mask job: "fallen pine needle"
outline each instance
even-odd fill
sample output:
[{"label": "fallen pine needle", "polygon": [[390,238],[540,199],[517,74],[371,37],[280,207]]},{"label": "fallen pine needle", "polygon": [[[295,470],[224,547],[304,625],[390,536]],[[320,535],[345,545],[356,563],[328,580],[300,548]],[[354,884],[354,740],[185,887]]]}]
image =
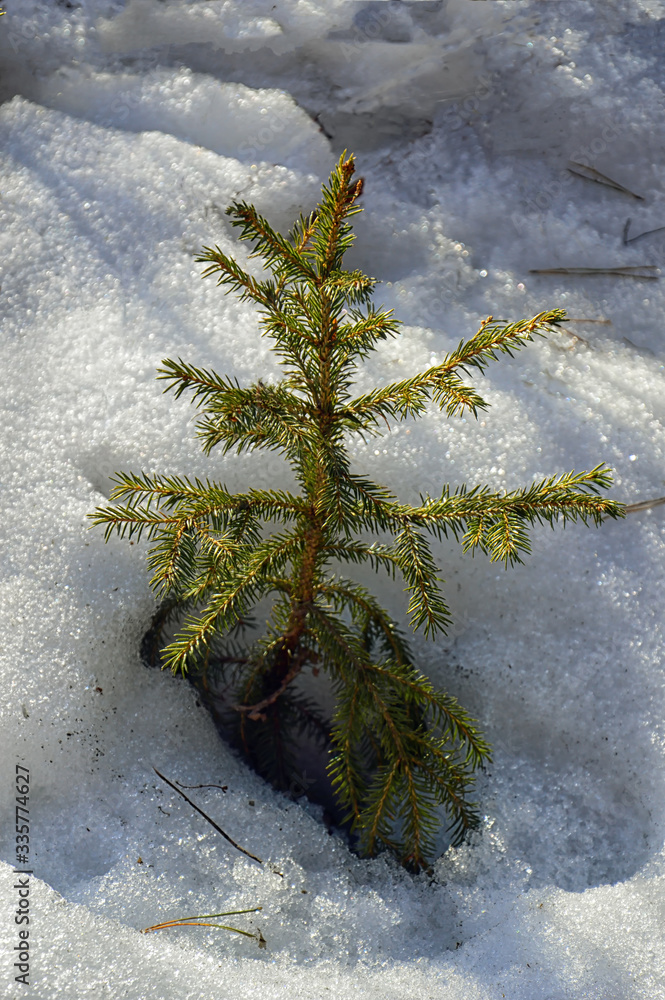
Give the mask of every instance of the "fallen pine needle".
[{"label": "fallen pine needle", "polygon": [[625,509],[627,513],[635,513],[660,506],[665,504],[665,497],[661,497],[655,499],[643,501],[628,505],[626,505]]},{"label": "fallen pine needle", "polygon": [[656,265],[639,265],[635,266],[622,266],[602,268],[578,267],[567,267],[543,269],[530,269],[529,273],[549,275],[608,275],[650,279],[658,279],[660,270]]},{"label": "fallen pine needle", "polygon": [[577,318],[566,318],[565,322],[574,323],[586,323],[595,324],[612,325],[612,321],[610,319],[602,318],[597,319]]},{"label": "fallen pine needle", "polygon": [[627,194],[639,200],[645,200],[643,196],[639,195],[610,178],[594,168],[569,160],[568,171],[575,175],[583,178],[603,185]]},{"label": "fallen pine needle", "polygon": [[632,219],[628,218],[624,227],[623,234],[623,241],[624,245],[637,241],[643,237],[655,234],[665,230],[665,226],[659,227],[655,229],[643,232],[629,239],[628,234]]}]

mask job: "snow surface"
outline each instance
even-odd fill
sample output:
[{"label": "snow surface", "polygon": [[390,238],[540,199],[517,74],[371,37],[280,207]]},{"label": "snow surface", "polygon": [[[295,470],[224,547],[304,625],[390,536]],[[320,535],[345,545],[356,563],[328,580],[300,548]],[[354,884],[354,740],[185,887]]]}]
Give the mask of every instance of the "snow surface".
[{"label": "snow surface", "polygon": [[[316,809],[274,794],[224,746],[188,684],[140,665],[139,645],[154,610],[143,547],[104,541],[85,517],[108,493],[116,469],[213,476],[233,489],[289,482],[276,455],[204,459],[192,434],[193,409],[162,395],[153,373],[162,358],[179,356],[247,381],[279,374],[251,310],[200,279],[193,253],[212,241],[245,260],[222,211],[234,197],[253,202],[280,227],[314,204],[333,161],[345,147],[356,150],[367,190],[352,261],[383,281],[377,297],[406,323],[402,337],[375,357],[359,377],[363,387],[418,371],[475,330],[482,316],[517,318],[562,305],[577,322],[492,368],[480,389],[492,405],[480,421],[448,421],[437,412],[352,452],[360,468],[412,498],[445,482],[485,482],[508,489],[546,475],[607,462],[616,472],[612,495],[629,503],[665,494],[663,280],[534,275],[530,268],[662,264],[663,232],[623,245],[622,230],[631,217],[630,236],[665,225],[665,4],[660,0],[516,0],[391,3],[292,0],[7,2],[0,24],[0,204],[2,336],[1,786],[4,899],[12,899],[14,764],[30,767],[33,862],[31,987],[14,984],[10,965],[16,930],[7,901],[0,924],[4,996],[169,998],[429,998],[456,1000],[662,997],[665,993],[665,798],[662,612],[665,554],[662,506],[595,529],[538,530],[528,563],[508,573],[444,545],[438,550],[457,622],[446,640],[416,643],[419,665],[478,715],[496,748],[495,762],[477,788],[485,821],[474,841],[439,858],[435,880],[413,879],[388,860],[361,861],[323,827]],[[219,931],[186,927],[143,937],[138,930],[165,918],[259,905],[262,913],[238,918],[238,926],[261,929],[268,947]],[[152,765],[185,783],[216,782],[229,787],[190,793],[232,836],[270,863],[261,867],[235,851],[153,774]],[[644,197],[640,200],[567,173],[568,159],[589,164]],[[372,585],[401,617],[401,596],[377,578]]]}]

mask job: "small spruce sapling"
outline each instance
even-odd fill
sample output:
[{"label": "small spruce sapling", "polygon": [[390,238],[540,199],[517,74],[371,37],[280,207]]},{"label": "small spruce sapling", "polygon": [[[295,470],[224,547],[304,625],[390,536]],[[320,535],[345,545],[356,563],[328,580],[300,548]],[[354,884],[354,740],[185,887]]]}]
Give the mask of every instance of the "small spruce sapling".
[{"label": "small spruce sapling", "polygon": [[337,706],[327,729],[331,785],[365,854],[388,848],[413,869],[429,866],[444,808],[454,843],[477,823],[477,810],[469,798],[475,771],[489,759],[490,749],[474,722],[453,697],[439,691],[415,668],[405,635],[366,588],[334,571],[339,563],[365,564],[404,580],[411,628],[433,637],[451,622],[427,536],[455,538],[468,551],[480,550],[508,566],[529,551],[529,526],[570,520],[599,525],[605,517],[622,517],[622,505],[597,495],[612,483],[607,467],[557,476],[509,493],[496,493],[486,486],[448,488],[414,506],[402,503],[387,489],[352,471],[345,445],[347,435],[380,435],[383,425],[422,415],[431,399],[451,416],[477,412],[487,404],[461,377],[517,349],[566,317],[562,310],[553,310],[507,326],[485,320],[477,334],[427,371],[360,396],[351,395],[353,370],[382,340],[398,335],[399,321],[373,305],[374,279],[342,265],[354,237],[348,221],[358,213],[363,181],[354,179],[354,157],[342,157],[324,187],[320,204],[309,217],[300,217],[287,237],[280,234],[249,204],[236,201],[227,211],[269,276],[259,281],[216,246],[203,250],[204,273],[259,308],[264,334],[271,338],[283,369],[281,382],[241,387],[237,380],[178,361],[165,360],[158,375],[177,396],[189,390],[202,415],[197,425],[204,452],[268,448],[282,453],[292,468],[300,492],[256,489],[233,495],[215,481],[118,473],[111,504],[91,516],[111,535],[151,538],[152,588],[186,616],[162,654],[164,666],[183,673],[210,657],[217,644],[244,623],[261,598],[273,600],[267,632],[243,653],[217,658],[234,693],[232,708],[240,743],[258,766],[278,784],[285,785],[290,729],[327,728],[313,704],[298,693],[297,677],[305,670],[324,670],[332,682]]}]

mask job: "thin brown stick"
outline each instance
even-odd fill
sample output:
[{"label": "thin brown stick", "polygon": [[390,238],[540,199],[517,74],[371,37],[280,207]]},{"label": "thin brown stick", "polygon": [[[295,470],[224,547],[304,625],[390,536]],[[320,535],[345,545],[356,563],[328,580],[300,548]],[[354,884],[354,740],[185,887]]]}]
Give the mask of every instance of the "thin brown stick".
[{"label": "thin brown stick", "polygon": [[263,861],[259,858],[239,845],[213,820],[199,807],[180,789],[172,782],[153,767],[153,769],[158,776],[174,790],[187,801],[190,806],[196,811],[219,833],[235,848],[250,858],[263,865]]},{"label": "thin brown stick", "polygon": [[174,782],[181,788],[192,789],[199,789],[211,787],[220,788],[223,792],[227,792],[228,786],[221,786],[223,785],[209,783],[192,785],[186,785],[178,781]]}]

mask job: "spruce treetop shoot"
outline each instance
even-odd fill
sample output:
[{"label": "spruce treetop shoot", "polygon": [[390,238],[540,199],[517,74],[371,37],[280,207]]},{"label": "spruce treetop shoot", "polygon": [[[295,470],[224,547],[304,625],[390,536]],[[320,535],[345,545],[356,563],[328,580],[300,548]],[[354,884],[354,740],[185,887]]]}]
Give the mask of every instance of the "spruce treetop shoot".
[{"label": "spruce treetop shoot", "polygon": [[[447,487],[413,506],[403,503],[388,489],[352,471],[345,445],[348,435],[379,436],[387,423],[421,416],[431,400],[452,417],[487,407],[462,377],[515,350],[566,316],[556,309],[507,326],[485,320],[477,333],[425,372],[354,397],[353,371],[384,339],[398,335],[399,321],[373,305],[374,279],[342,265],[353,238],[350,221],[358,212],[362,181],[354,179],[354,160],[343,155],[323,189],[320,205],[283,237],[251,205],[237,201],[226,210],[268,275],[259,281],[216,246],[203,251],[204,274],[258,307],[264,334],[271,338],[284,373],[279,383],[242,386],[235,380],[181,361],[165,360],[158,374],[177,397],[188,390],[201,413],[197,426],[204,452],[268,448],[282,453],[293,471],[299,492],[255,488],[234,495],[216,481],[119,472],[110,504],[91,515],[111,533],[138,538],[145,532],[153,543],[149,556],[153,588],[180,619],[172,640],[162,651],[163,664],[174,671],[207,670],[213,660],[224,675],[236,739],[252,762],[278,786],[288,787],[289,763],[298,734],[315,734],[328,746],[330,783],[362,851],[370,856],[387,847],[412,869],[427,867],[433,858],[436,835],[445,812],[454,843],[478,822],[476,809],[469,797],[475,771],[489,758],[490,749],[466,711],[450,696],[437,690],[414,666],[405,634],[364,586],[339,574],[339,563],[365,564],[403,580],[411,628],[433,638],[451,622],[428,537],[457,539],[465,551],[480,550],[508,566],[529,551],[529,526],[568,520],[595,524],[624,515],[621,505],[598,494],[612,483],[606,467],[556,476],[505,494],[483,485]],[[326,672],[337,699],[332,720],[298,686],[300,674]],[[266,595],[273,601],[266,633],[246,649],[233,644],[233,637]]]}]

